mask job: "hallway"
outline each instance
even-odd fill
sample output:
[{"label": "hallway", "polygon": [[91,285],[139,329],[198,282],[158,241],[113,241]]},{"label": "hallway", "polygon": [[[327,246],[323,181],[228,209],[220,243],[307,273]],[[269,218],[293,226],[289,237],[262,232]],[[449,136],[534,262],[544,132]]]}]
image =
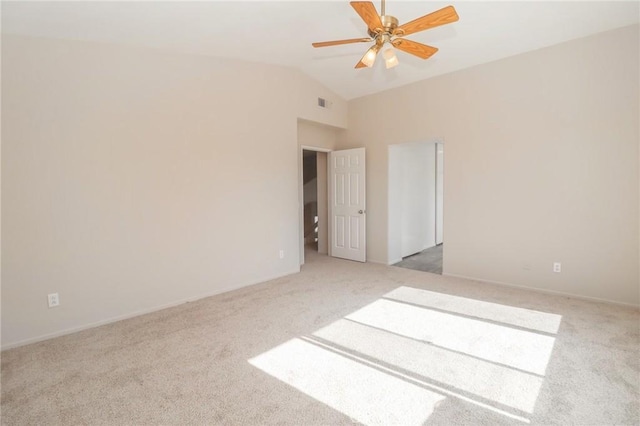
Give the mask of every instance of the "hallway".
[{"label": "hallway", "polygon": [[438,245],[424,250],[423,251],[405,258],[400,262],[392,265],[394,266],[438,274],[442,274],[443,248],[443,244]]}]

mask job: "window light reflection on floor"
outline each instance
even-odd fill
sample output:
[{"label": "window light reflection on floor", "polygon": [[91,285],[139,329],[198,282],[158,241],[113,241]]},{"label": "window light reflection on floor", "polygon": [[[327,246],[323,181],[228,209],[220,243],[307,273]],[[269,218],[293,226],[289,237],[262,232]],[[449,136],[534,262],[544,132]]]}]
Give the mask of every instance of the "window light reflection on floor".
[{"label": "window light reflection on floor", "polygon": [[423,424],[444,398],[453,397],[525,423],[529,422],[526,417],[534,412],[535,405],[552,351],[561,316],[406,287],[399,287],[376,301],[305,337],[295,338],[249,360],[252,365],[302,392],[360,422],[367,424]]},{"label": "window light reflection on floor", "polygon": [[396,289],[384,295],[384,298],[451,312],[493,321],[555,335],[558,331],[562,315],[553,314],[477,300],[403,286]]},{"label": "window light reflection on floor", "polygon": [[499,365],[410,339],[347,320],[340,320],[312,334],[315,336],[336,345],[396,367],[400,369],[428,379],[438,384],[472,394],[481,399],[487,399],[507,407],[511,407],[524,412],[532,413],[543,379],[539,376]]},{"label": "window light reflection on floor", "polygon": [[444,400],[444,396],[388,374],[300,339],[292,339],[248,361],[253,365],[323,403],[364,424],[390,425],[394,424],[411,425],[422,424],[430,415],[438,402]]},{"label": "window light reflection on floor", "polygon": [[544,375],[555,339],[549,336],[495,324],[480,320],[468,318],[387,300],[381,299],[345,317],[350,320],[398,334],[486,360],[540,375]]}]

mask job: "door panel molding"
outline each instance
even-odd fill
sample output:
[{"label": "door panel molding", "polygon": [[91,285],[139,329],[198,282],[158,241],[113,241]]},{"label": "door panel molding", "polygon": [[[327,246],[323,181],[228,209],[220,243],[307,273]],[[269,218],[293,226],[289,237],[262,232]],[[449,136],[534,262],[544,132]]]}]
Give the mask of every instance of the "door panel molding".
[{"label": "door panel molding", "polygon": [[330,152],[328,164],[329,188],[329,252],[330,256],[362,262],[366,262],[366,214],[365,191],[366,187],[365,148],[352,149],[335,151]]}]

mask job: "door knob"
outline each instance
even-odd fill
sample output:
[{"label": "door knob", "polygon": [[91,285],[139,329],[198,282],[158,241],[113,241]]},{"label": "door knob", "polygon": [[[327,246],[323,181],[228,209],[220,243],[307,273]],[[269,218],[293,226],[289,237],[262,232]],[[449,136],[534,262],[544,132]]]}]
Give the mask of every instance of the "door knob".
[{"label": "door knob", "polygon": [[363,214],[365,212],[363,210],[359,210],[358,212],[359,214]]}]

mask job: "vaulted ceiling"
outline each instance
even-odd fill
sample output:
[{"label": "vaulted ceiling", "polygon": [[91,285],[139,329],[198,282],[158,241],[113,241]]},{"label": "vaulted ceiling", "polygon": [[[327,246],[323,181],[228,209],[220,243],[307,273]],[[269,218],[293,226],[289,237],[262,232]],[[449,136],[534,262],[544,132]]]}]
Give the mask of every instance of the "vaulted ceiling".
[{"label": "vaulted ceiling", "polygon": [[[427,61],[399,52],[400,66],[387,70],[380,58],[372,68],[353,69],[369,45],[361,43],[314,49],[311,42],[341,39],[367,37],[366,26],[347,1],[299,1],[185,1],[163,2],[150,1],[130,2],[18,2],[2,1],[2,33],[106,42],[149,47],[178,52],[225,57],[297,67],[346,99],[350,99],[404,85],[416,81],[596,33],[637,23],[640,15],[640,3],[636,1],[551,1],[452,1],[447,3],[426,1],[386,1],[386,13],[398,18],[401,24],[451,4],[455,7],[460,17],[458,22],[410,35],[409,39],[440,48],[439,52]],[[381,2],[374,2],[379,11]]]}]

